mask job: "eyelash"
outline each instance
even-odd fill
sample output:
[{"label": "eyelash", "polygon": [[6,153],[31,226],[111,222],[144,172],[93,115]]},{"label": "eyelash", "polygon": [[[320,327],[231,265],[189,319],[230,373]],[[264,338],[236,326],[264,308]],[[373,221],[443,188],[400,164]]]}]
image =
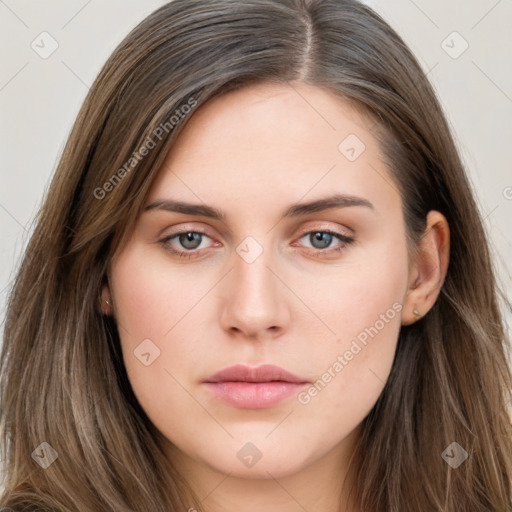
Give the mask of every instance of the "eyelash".
[{"label": "eyelash", "polygon": [[[355,239],[338,232],[327,229],[321,230],[311,230],[303,233],[299,238],[299,240],[308,235],[319,233],[332,235],[343,243],[334,249],[328,249],[324,250],[320,249],[309,249],[317,255],[326,255],[328,256],[343,251],[346,247],[355,242]],[[165,250],[181,258],[190,259],[197,257],[202,250],[198,250],[178,251],[170,247],[169,241],[189,233],[197,234],[211,238],[204,231],[192,230],[183,230],[166,237],[159,242]]]}]

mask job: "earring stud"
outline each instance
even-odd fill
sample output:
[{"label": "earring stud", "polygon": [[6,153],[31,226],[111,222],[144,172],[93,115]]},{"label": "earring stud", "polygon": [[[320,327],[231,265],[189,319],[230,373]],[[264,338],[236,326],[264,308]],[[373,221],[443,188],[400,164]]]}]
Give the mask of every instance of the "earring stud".
[{"label": "earring stud", "polygon": [[111,306],[112,304],[110,299],[104,299],[104,301],[107,306]]},{"label": "earring stud", "polygon": [[416,310],[418,309],[414,309],[413,312],[414,315],[418,317],[421,317],[421,313]]}]

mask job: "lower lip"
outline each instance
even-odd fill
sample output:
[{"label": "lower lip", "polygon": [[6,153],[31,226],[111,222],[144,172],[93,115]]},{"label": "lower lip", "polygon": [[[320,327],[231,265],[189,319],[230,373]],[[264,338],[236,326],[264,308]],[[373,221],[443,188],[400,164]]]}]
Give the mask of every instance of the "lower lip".
[{"label": "lower lip", "polygon": [[294,383],[279,381],[258,383],[240,382],[229,382],[205,383],[215,396],[236,407],[244,409],[260,409],[274,406],[292,395],[297,394],[305,384],[303,383]]}]

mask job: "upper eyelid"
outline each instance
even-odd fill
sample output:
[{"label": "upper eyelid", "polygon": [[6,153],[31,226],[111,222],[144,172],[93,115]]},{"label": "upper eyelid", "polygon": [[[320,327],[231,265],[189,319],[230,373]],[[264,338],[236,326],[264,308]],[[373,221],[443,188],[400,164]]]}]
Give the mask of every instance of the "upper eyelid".
[{"label": "upper eyelid", "polygon": [[[344,225],[344,228],[338,227],[338,228],[327,225],[329,221],[319,220],[315,222],[320,222],[321,226],[312,226],[299,229],[300,232],[302,232],[302,236],[313,231],[323,232],[326,231],[332,231],[348,237],[352,237],[353,230]],[[212,238],[215,236],[209,234],[210,227],[206,228],[202,227],[198,228],[194,226],[187,227],[187,223],[182,223],[186,225],[174,233],[163,237],[165,238],[186,232],[196,232],[203,233]],[[228,238],[234,238],[233,234],[230,230],[227,232]],[[160,232],[166,231],[166,228]],[[305,221],[309,223],[313,221]]]},{"label": "upper eyelid", "polygon": [[[329,231],[347,236],[351,236],[350,233],[342,232],[345,231],[341,228],[335,228],[325,225],[320,226],[316,226],[301,228],[299,231],[303,234],[300,236],[313,232],[322,232]],[[206,228],[189,227],[185,226],[170,234],[165,236],[161,235],[165,238],[174,236],[179,234],[192,232],[204,234],[208,236],[213,237],[213,236],[209,234],[210,229]],[[349,228],[345,228],[346,231],[350,232],[354,231]],[[161,231],[165,232],[167,228]]]}]

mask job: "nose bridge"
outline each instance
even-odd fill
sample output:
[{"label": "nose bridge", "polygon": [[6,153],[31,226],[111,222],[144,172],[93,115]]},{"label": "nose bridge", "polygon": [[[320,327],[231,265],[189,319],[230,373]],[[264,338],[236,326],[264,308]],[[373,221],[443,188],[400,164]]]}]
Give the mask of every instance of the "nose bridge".
[{"label": "nose bridge", "polygon": [[275,329],[283,326],[287,319],[285,299],[282,287],[271,269],[274,265],[273,251],[269,248],[263,247],[263,243],[252,237],[248,237],[236,248],[236,252],[233,256],[233,271],[230,278],[229,290],[222,315],[222,321],[225,328],[242,331],[247,335],[256,335],[260,332],[271,328]]}]

